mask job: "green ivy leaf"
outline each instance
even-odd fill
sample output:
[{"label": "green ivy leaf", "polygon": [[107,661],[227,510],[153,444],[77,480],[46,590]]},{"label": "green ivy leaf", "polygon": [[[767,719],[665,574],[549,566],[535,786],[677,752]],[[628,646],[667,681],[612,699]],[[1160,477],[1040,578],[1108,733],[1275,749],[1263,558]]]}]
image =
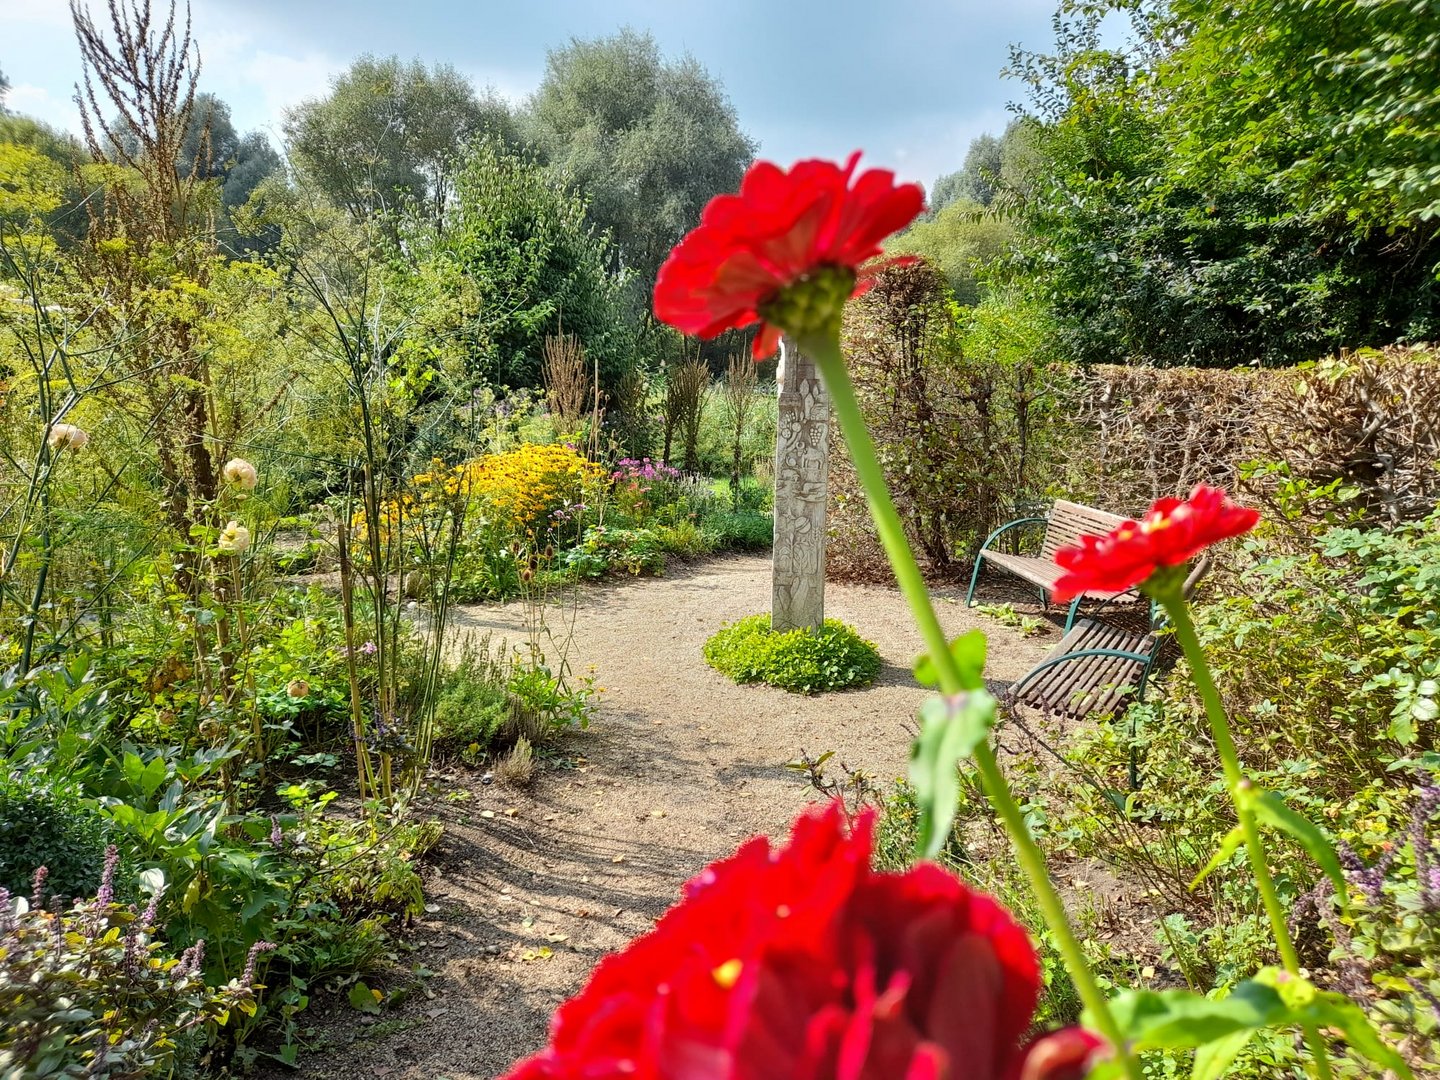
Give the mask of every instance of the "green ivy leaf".
[{"label": "green ivy leaf", "polygon": [[953,697],[933,696],[923,704],[919,713],[921,732],[911,749],[910,774],[920,815],[916,850],[920,858],[933,858],[943,847],[955,814],[959,792],[958,766],[988,734],[995,721],[997,705],[995,698],[982,688]]}]

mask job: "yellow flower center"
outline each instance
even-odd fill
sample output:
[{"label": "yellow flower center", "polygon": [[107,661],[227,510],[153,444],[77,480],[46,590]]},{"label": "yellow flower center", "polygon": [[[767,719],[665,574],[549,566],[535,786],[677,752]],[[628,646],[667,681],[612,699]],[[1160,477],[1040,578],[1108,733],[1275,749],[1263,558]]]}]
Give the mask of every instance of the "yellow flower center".
[{"label": "yellow flower center", "polygon": [[732,989],[737,983],[743,968],[743,962],[737,958],[725,962],[713,969],[712,975],[717,985],[726,990]]}]

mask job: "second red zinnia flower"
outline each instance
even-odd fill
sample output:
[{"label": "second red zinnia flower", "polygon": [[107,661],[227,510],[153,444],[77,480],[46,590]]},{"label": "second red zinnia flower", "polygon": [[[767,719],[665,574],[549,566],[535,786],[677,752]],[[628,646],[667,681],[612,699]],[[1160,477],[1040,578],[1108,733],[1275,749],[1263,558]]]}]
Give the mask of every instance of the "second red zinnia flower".
[{"label": "second red zinnia flower", "polygon": [[762,310],[790,286],[819,270],[834,269],[853,275],[852,295],[862,292],[887,261],[877,261],[883,239],[909,224],[924,208],[924,192],[917,184],[896,184],[893,173],[875,168],[854,176],[859,157],[858,151],[842,166],[822,160],[801,161],[786,171],[767,161],[754,164],[743,179],[739,193],[716,196],[705,208],[699,225],[676,246],[658,274],[654,296],[656,317],[685,333],[705,338],[762,322],[752,350],[756,360],[775,352],[783,328],[770,324]]},{"label": "second red zinnia flower", "polygon": [[1186,501],[1168,497],[1155,502],[1141,521],[1127,521],[1104,536],[1083,536],[1078,544],[1059,548],[1054,561],[1065,571],[1052,588],[1055,602],[1065,602],[1085,592],[1122,592],[1147,581],[1158,569],[1182,565],[1213,543],[1248,532],[1259,519],[1258,511],[1235,504],[1223,490],[1197,484]]}]

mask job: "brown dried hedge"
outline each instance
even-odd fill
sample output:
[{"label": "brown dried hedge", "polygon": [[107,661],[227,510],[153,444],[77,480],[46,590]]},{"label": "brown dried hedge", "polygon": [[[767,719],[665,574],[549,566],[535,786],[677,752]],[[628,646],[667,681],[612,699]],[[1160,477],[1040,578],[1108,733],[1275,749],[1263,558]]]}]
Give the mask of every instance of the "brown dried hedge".
[{"label": "brown dried hedge", "polygon": [[[846,347],[857,388],[912,544],[933,577],[953,577],[966,570],[982,538],[996,525],[1061,496],[1134,515],[1162,495],[1183,494],[1199,481],[1220,485],[1279,514],[1282,494],[1300,482],[1314,490],[1337,482],[1355,495],[1347,507],[1380,524],[1422,516],[1440,500],[1440,348],[1421,346],[1355,351],[1291,369],[1209,369],[1100,366],[1086,367],[962,356],[938,278],[928,266],[890,272],[846,317]],[[843,449],[832,458],[828,573],[835,579],[885,581],[891,577]],[[1305,515],[1322,516],[1337,504],[1333,496],[1310,500]]]}]

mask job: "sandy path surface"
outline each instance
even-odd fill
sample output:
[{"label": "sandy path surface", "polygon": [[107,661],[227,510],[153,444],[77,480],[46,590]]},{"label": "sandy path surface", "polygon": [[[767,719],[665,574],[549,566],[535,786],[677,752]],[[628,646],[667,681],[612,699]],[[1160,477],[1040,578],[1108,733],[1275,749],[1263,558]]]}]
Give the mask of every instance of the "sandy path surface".
[{"label": "sandy path surface", "polygon": [[[925,693],[909,676],[920,643],[898,591],[875,587],[827,585],[827,614],[850,623],[879,646],[885,665],[878,683],[868,689],[808,698],[765,687],[737,687],[704,665],[700,646],[723,622],[769,608],[769,556],[745,556],[674,568],[666,577],[600,585],[583,591],[574,628],[574,660],[579,671],[592,666],[605,693],[591,729],[563,740],[564,767],[546,768],[526,792],[480,782],[479,774],[459,772],[444,783],[431,811],[446,821],[446,833],[427,869],[428,898],[439,907],[408,935],[418,961],[434,972],[428,990],[372,1018],[342,1009],[314,1016],[324,1048],[301,1056],[303,1076],[473,1080],[495,1076],[544,1042],[553,1007],[576,990],[596,961],[645,930],[672,903],[682,882],[754,832],[778,834],[814,792],[785,764],[804,751],[836,750],[836,758],[884,779],[904,774],[910,723]],[[963,591],[942,592],[941,615],[951,635],[979,625],[991,632],[990,676],[1009,682],[1037,661],[1057,633],[1026,640],[963,608]],[[456,628],[523,639],[523,614],[513,605],[461,608]]]}]

